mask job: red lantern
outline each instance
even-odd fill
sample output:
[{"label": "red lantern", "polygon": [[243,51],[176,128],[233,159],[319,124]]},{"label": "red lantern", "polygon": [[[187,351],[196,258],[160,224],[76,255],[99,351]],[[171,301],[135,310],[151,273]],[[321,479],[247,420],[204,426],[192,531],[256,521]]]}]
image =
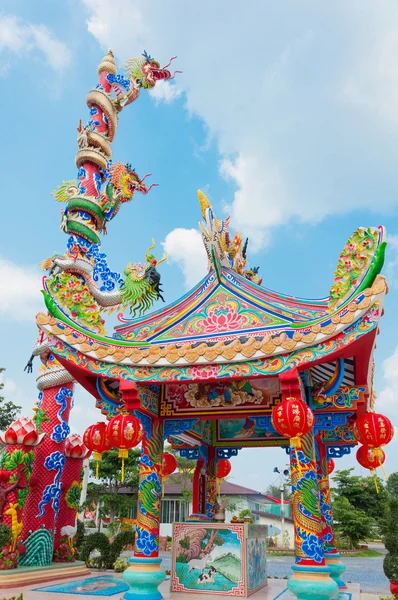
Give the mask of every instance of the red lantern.
[{"label": "red lantern", "polygon": [[177,461],[174,455],[166,452],[163,454],[162,471],[162,497],[164,494],[164,484],[166,481],[168,476],[172,474],[176,470],[177,466]]},{"label": "red lantern", "polygon": [[15,445],[19,444],[33,447],[39,445],[45,435],[45,433],[39,434],[36,425],[33,420],[27,417],[21,417],[9,426],[6,431],[0,433],[0,441],[5,445]]},{"label": "red lantern", "polygon": [[172,474],[176,470],[177,466],[177,461],[174,455],[171,454],[167,452],[166,451],[163,455],[162,470],[162,476],[163,478],[167,477]]},{"label": "red lantern", "polygon": [[365,468],[370,470],[374,477],[375,488],[377,493],[379,493],[378,485],[377,481],[376,470],[379,466],[381,468],[386,479],[387,479],[387,476],[382,465],[385,461],[385,455],[384,451],[380,448],[375,448],[363,445],[358,448],[356,455],[357,460],[360,465]]},{"label": "red lantern", "polygon": [[71,434],[65,441],[65,455],[71,458],[84,459],[88,457],[91,453],[89,449],[85,446],[81,437],[79,434]]},{"label": "red lantern", "polygon": [[390,420],[381,414],[369,412],[358,417],[353,428],[356,439],[365,446],[379,448],[389,443],[392,439],[394,435],[394,428]]},{"label": "red lantern", "polygon": [[279,434],[290,439],[290,446],[301,448],[301,438],[311,430],[314,422],[314,417],[311,410],[302,400],[298,400],[294,398],[288,398],[273,408],[271,417],[272,425]]},{"label": "red lantern", "polygon": [[102,461],[102,453],[110,449],[112,446],[106,434],[107,427],[105,422],[99,422],[87,428],[83,436],[84,445],[93,452],[93,458],[97,461],[96,468],[96,477],[98,480],[98,471],[99,461]]},{"label": "red lantern", "polygon": [[385,461],[385,455],[384,451],[380,448],[376,449],[366,446],[360,446],[357,451],[356,456],[358,463],[363,467],[367,469],[374,470],[382,465]]},{"label": "red lantern", "polygon": [[216,478],[221,480],[228,476],[231,471],[232,466],[229,460],[227,459],[222,459],[217,462]]},{"label": "red lantern", "polygon": [[332,474],[335,468],[335,464],[333,459],[329,459],[328,463],[327,464],[328,473],[329,475]]},{"label": "red lantern", "polygon": [[142,439],[143,435],[143,429],[140,421],[135,417],[127,413],[122,413],[112,418],[109,422],[107,428],[107,435],[113,446],[119,448],[119,458],[122,458],[122,475],[121,480],[124,481],[124,461],[128,456],[128,450],[138,445]]}]

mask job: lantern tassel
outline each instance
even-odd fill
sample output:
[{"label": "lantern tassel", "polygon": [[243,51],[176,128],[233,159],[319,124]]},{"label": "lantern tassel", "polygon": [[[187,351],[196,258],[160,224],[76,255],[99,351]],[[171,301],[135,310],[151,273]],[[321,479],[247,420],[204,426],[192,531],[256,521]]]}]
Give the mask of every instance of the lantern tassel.
[{"label": "lantern tassel", "polygon": [[372,470],[371,472],[374,478],[375,487],[377,495],[378,493],[379,495],[379,489],[377,481],[377,475],[376,470]]},{"label": "lantern tassel", "polygon": [[99,474],[99,463],[100,462],[96,461],[96,479],[98,482]]},{"label": "lantern tassel", "polygon": [[387,474],[385,470],[383,465],[380,465],[381,468],[386,481],[388,481],[388,479],[389,479]]},{"label": "lantern tassel", "polygon": [[292,449],[295,453],[296,460],[297,466],[300,476],[301,478],[303,474],[300,461],[299,458],[298,451],[301,447],[301,441],[300,437],[296,436],[297,437],[290,438],[290,444]]},{"label": "lantern tassel", "polygon": [[122,458],[121,477],[121,482],[124,482],[125,480],[125,462],[124,462],[128,457],[128,449],[124,448],[120,448],[119,450],[118,457],[121,458]]}]

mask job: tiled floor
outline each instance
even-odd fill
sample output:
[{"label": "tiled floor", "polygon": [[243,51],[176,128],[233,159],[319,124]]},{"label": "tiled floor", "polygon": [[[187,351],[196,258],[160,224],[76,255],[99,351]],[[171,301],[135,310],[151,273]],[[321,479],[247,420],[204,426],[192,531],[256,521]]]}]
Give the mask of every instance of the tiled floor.
[{"label": "tiled floor", "polygon": [[[7,590],[6,597],[11,597],[18,594],[23,593],[24,600],[93,600],[101,596],[82,595],[46,592],[37,589],[61,583],[58,581],[51,581],[44,584],[17,588]],[[253,600],[287,600],[293,598],[286,590],[286,580],[273,580],[271,579],[268,586],[264,588],[252,596]],[[341,600],[378,600],[378,596],[371,594],[360,594],[359,588],[359,584],[352,584],[348,586],[347,594],[341,596]],[[170,581],[166,581],[160,586],[160,590],[165,600],[193,600],[193,594],[170,594]],[[105,597],[115,600],[122,598],[122,594],[118,594]],[[84,579],[81,577],[76,577],[75,582]],[[98,573],[93,573],[93,577],[98,577]]]}]

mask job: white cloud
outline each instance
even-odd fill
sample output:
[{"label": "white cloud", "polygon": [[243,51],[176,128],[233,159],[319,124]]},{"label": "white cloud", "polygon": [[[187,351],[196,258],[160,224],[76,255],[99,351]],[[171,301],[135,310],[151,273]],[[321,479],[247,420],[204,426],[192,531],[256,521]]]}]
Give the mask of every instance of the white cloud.
[{"label": "white cloud", "polygon": [[387,258],[385,268],[385,272],[386,276],[389,286],[396,288],[398,287],[398,235],[387,235],[387,240],[388,244],[387,249]]},{"label": "white cloud", "polygon": [[[111,46],[121,60],[144,48],[162,62],[177,53],[176,67],[184,72],[176,77],[176,84],[156,87],[153,93],[155,100],[173,101],[177,94],[183,93],[188,111],[202,118],[211,137],[216,139],[221,157],[220,173],[233,181],[237,189],[232,205],[234,224],[245,235],[251,235],[256,249],[267,244],[271,231],[290,221],[315,223],[327,216],[359,209],[381,210],[398,202],[395,196],[378,195],[376,208],[374,193],[353,194],[353,178],[375,190],[385,181],[384,131],[373,126],[368,114],[364,115],[359,107],[353,120],[353,104],[364,103],[371,107],[376,117],[380,111],[393,121],[398,121],[398,68],[394,59],[398,48],[398,36],[393,29],[398,13],[398,6],[390,0],[385,0],[382,11],[370,0],[347,2],[298,4],[256,3],[251,10],[242,11],[242,2],[221,0],[215,12],[212,0],[203,0],[202,4],[187,3],[182,12],[179,2],[158,3],[155,11],[143,0],[82,0],[88,12],[88,28],[105,50]],[[396,172],[395,161],[391,172]]]},{"label": "white cloud", "polygon": [[33,387],[33,395],[31,396],[26,393],[13,379],[7,377],[7,371],[0,373],[0,383],[4,383],[4,387],[1,389],[0,393],[5,399],[5,401],[11,401],[16,405],[21,407],[21,416],[33,417],[32,409],[33,405],[37,398],[37,390]]},{"label": "white cloud", "polygon": [[206,275],[207,269],[207,258],[201,235],[196,229],[190,229],[176,228],[168,234],[162,244],[165,250],[168,254],[168,260],[172,263],[176,263],[181,269],[184,275],[185,286],[188,289],[196,285],[199,280]]},{"label": "white cloud", "polygon": [[386,414],[390,413],[398,417],[398,345],[391,356],[384,360],[382,366],[383,374],[386,385],[379,394],[377,399],[376,410],[382,409]]},{"label": "white cloud", "polygon": [[155,100],[158,105],[162,101],[168,104],[172,102],[180,96],[182,92],[182,90],[178,88],[176,84],[171,84],[166,81],[159,81],[154,88],[150,90],[150,94]]},{"label": "white cloud", "polygon": [[5,317],[17,321],[33,321],[37,312],[43,308],[43,300],[40,292],[41,286],[41,278],[39,270],[32,267],[28,267],[20,266],[8,260],[0,259],[0,281],[2,282],[0,298],[0,316]]},{"label": "white cloud", "polygon": [[65,44],[56,38],[52,31],[42,24],[38,25],[27,22],[20,19],[14,15],[4,15],[0,17],[0,51],[7,51],[19,55],[24,58],[27,52],[38,51],[43,55],[49,66],[56,71],[60,71],[68,67],[71,61],[71,53]]}]

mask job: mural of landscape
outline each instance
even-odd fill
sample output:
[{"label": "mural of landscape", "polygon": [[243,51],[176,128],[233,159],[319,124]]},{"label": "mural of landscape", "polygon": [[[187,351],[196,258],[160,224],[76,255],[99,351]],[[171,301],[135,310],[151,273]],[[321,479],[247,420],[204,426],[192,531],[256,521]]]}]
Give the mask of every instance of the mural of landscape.
[{"label": "mural of landscape", "polygon": [[243,440],[247,439],[260,440],[275,437],[275,435],[268,431],[257,426],[254,421],[249,418],[245,418],[241,419],[230,419],[220,420],[218,423],[218,441],[237,440]]},{"label": "mural of landscape", "polygon": [[223,595],[244,595],[244,569],[243,540],[243,527],[221,525],[206,528],[201,526],[178,524],[174,525],[174,537],[172,583],[172,592],[180,592],[209,593]]}]

